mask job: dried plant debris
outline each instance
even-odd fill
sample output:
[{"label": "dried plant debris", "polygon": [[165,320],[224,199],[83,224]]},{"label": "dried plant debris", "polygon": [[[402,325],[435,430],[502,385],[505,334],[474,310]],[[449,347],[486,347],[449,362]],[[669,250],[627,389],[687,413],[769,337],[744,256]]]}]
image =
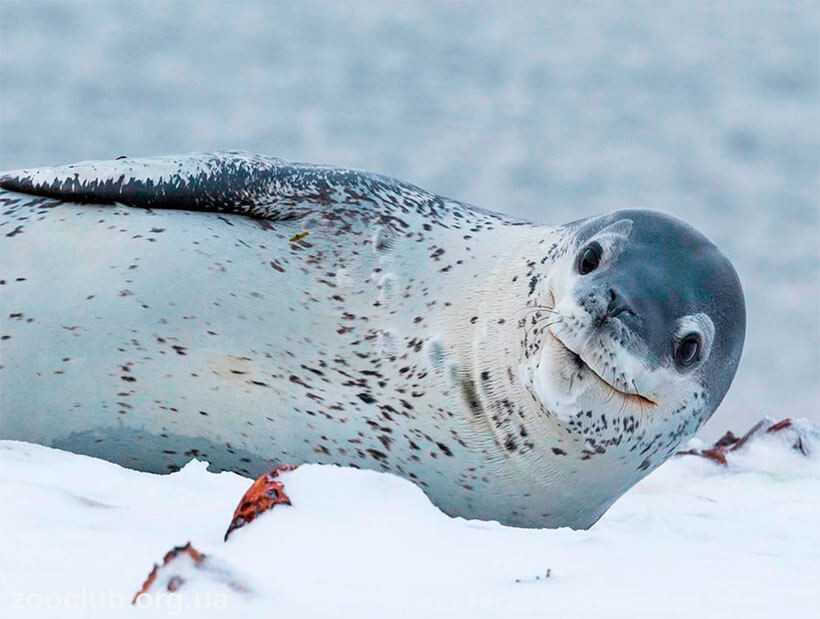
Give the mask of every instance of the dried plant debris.
[{"label": "dried plant debris", "polygon": [[294,243],[298,242],[302,240],[307,237],[310,233],[309,231],[302,231],[295,234],[291,237],[290,236],[289,242]]},{"label": "dried plant debris", "polygon": [[271,471],[260,476],[255,481],[245,493],[235,511],[224,538],[226,542],[233,531],[246,525],[252,521],[258,516],[278,505],[291,505],[291,501],[284,489],[284,485],[281,480],[277,479],[282,473],[293,471],[296,467],[291,465],[280,465]]},{"label": "dried plant debris", "polygon": [[788,417],[777,422],[767,419],[761,420],[743,435],[739,437],[730,431],[727,432],[710,447],[706,449],[691,449],[678,452],[678,455],[697,455],[711,460],[722,465],[728,465],[727,455],[733,452],[738,451],[751,442],[764,436],[776,433],[786,435],[793,449],[805,456],[810,456],[810,444],[806,430]]},{"label": "dried plant debris", "polygon": [[238,581],[227,568],[219,565],[205,554],[199,551],[189,542],[184,545],[175,547],[166,553],[161,564],[155,564],[141,587],[133,597],[131,605],[136,605],[141,596],[160,592],[176,592],[189,581],[204,577],[224,584],[234,591],[241,593],[249,593],[249,588]]},{"label": "dried plant debris", "polygon": [[551,568],[548,568],[544,574],[539,574],[533,577],[525,578],[516,578],[514,582],[517,584],[526,584],[543,582],[551,578]]}]

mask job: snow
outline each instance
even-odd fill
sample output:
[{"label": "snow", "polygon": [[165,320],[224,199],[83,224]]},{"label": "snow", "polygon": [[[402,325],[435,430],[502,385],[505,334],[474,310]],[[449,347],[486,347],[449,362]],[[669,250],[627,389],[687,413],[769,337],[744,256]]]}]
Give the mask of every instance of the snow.
[{"label": "snow", "polygon": [[[176,474],[162,476],[132,471],[100,460],[24,443],[0,440],[0,617],[236,616],[345,617],[733,617],[815,616],[820,602],[817,571],[820,566],[820,457],[817,452],[818,427],[801,426],[814,441],[814,453],[808,458],[791,449],[786,436],[768,435],[731,454],[727,468],[693,455],[673,459],[625,495],[590,531],[516,529],[493,523],[451,518],[438,511],[414,485],[391,475],[329,466],[303,466],[281,477],[294,506],[277,506],[222,542],[231,514],[251,481],[230,473],[208,473],[206,463],[193,461]],[[132,606],[131,599],[166,551],[189,541],[207,556],[205,569],[197,569],[187,557],[171,564],[186,579],[176,594],[157,587]]]}]

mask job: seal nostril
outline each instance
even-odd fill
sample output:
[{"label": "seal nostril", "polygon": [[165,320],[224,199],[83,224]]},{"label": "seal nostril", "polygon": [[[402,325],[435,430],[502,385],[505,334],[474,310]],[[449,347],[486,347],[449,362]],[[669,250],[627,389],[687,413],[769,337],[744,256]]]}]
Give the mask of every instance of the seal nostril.
[{"label": "seal nostril", "polygon": [[616,308],[618,304],[618,298],[613,288],[608,288],[608,295],[609,299],[606,311],[607,315],[611,316],[613,312]]},{"label": "seal nostril", "polygon": [[606,312],[606,318],[613,318],[625,313],[632,315],[635,315],[623,299],[617,294],[613,288],[609,288],[608,292],[609,300]]}]

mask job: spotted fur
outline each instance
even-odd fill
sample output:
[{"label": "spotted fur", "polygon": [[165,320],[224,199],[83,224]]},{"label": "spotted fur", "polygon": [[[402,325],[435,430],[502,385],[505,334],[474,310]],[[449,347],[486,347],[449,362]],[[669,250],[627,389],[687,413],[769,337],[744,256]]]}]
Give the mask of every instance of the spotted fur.
[{"label": "spotted fur", "polygon": [[[620,402],[603,388],[578,390],[593,370],[576,367],[551,319],[560,303],[561,277],[578,248],[578,225],[543,227],[470,206],[382,176],[233,152],[154,159],[124,159],[8,173],[0,179],[0,438],[34,441],[157,472],[176,470],[193,456],[252,477],[280,463],[321,462],[390,471],[414,481],[447,513],[523,526],[591,526],[623,492],[666,459],[714,410],[716,399],[701,376],[679,382],[672,401],[648,410]],[[633,335],[627,326],[617,325],[591,349],[602,368],[612,368],[612,383],[628,392],[641,369],[619,367]],[[587,332],[598,311],[595,295],[579,301],[567,291],[563,338]],[[545,377],[562,391],[564,399],[545,396]]]}]

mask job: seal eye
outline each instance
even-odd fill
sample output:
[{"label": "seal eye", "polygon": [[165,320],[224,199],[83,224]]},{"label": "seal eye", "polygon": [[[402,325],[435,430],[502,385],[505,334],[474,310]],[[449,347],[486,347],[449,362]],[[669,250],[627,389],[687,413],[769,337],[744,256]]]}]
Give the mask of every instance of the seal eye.
[{"label": "seal eye", "polygon": [[701,339],[699,335],[695,333],[690,333],[683,337],[677,345],[675,352],[675,361],[678,366],[683,368],[690,367],[700,359]]},{"label": "seal eye", "polygon": [[602,253],[602,249],[599,243],[593,242],[583,249],[578,258],[577,267],[578,273],[581,275],[585,275],[590,273],[597,269],[600,263]]}]

